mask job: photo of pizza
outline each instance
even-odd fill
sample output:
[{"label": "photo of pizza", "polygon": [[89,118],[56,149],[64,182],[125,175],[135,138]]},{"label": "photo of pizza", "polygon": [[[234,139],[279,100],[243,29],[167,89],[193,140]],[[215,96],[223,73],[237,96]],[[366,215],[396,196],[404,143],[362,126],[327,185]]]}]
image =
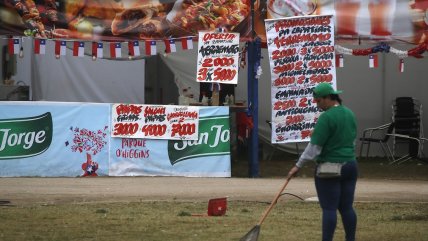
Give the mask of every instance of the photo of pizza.
[{"label": "photo of pizza", "polygon": [[190,36],[196,36],[200,30],[211,31],[222,28],[230,32],[239,32],[243,38],[250,33],[250,0],[111,0],[25,0],[15,1],[7,0],[4,5],[0,0],[0,12],[5,16],[7,12],[9,17],[5,18],[7,25],[5,31],[12,28],[23,35],[45,38],[72,39],[92,39],[112,41],[123,39],[159,39]]}]

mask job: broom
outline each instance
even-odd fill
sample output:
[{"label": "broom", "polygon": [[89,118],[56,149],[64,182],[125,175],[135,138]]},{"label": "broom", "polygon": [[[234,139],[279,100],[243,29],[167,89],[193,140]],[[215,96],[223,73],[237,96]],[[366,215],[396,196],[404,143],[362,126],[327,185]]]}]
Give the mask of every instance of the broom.
[{"label": "broom", "polygon": [[273,200],[268,208],[266,209],[258,223],[244,236],[239,240],[242,241],[257,241],[259,235],[260,229],[260,227],[263,222],[273,207],[277,202],[283,191],[286,187],[291,178],[292,177],[287,177],[286,181],[285,182],[278,193]]}]

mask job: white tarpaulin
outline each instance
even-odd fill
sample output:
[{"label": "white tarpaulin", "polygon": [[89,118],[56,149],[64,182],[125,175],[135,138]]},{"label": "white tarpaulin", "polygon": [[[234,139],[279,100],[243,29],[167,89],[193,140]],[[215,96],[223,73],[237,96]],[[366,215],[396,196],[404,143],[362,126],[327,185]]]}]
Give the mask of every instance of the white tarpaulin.
[{"label": "white tarpaulin", "polygon": [[[145,61],[144,59],[129,61],[110,60],[104,59],[92,60],[91,56],[85,55],[85,57],[72,57],[72,49],[67,49],[67,55],[60,58],[56,59],[54,54],[55,42],[51,41],[47,41],[46,52],[51,54],[41,55],[32,55],[31,66],[33,79],[32,83],[33,93],[33,100],[59,101],[74,102],[128,103],[144,103]],[[31,49],[32,41],[25,41],[25,48]],[[71,41],[67,47],[72,48]]]}]

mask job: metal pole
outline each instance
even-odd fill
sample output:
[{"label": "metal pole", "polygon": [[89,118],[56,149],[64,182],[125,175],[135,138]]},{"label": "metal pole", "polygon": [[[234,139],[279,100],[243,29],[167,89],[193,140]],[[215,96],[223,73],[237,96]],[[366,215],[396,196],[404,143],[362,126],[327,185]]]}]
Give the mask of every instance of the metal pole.
[{"label": "metal pole", "polygon": [[259,177],[259,155],[258,122],[258,81],[256,77],[258,66],[260,65],[261,51],[260,47],[261,47],[260,39],[256,35],[254,28],[254,0],[251,0],[251,33],[253,41],[247,42],[248,64],[248,81],[247,79],[248,85],[247,84],[248,91],[248,110],[247,115],[251,116],[253,120],[253,128],[250,134],[250,138],[248,147],[249,165],[249,177]]},{"label": "metal pole", "polygon": [[258,126],[258,78],[256,80],[257,70],[260,65],[261,53],[261,42],[259,38],[254,41],[248,42],[248,94],[249,104],[248,102],[249,115],[252,116],[253,122],[253,128],[251,132],[249,144],[249,177],[259,177],[259,149]]}]

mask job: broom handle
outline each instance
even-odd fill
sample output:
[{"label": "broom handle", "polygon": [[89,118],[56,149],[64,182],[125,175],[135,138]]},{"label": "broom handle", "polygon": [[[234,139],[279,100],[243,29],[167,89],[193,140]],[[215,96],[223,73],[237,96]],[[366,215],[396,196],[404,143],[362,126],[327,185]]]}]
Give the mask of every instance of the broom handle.
[{"label": "broom handle", "polygon": [[281,188],[278,193],[273,200],[268,208],[266,209],[259,222],[258,225],[261,225],[267,216],[274,206],[281,195],[284,189],[285,189],[289,182],[291,178],[290,176],[289,178],[287,178],[285,182]]}]

